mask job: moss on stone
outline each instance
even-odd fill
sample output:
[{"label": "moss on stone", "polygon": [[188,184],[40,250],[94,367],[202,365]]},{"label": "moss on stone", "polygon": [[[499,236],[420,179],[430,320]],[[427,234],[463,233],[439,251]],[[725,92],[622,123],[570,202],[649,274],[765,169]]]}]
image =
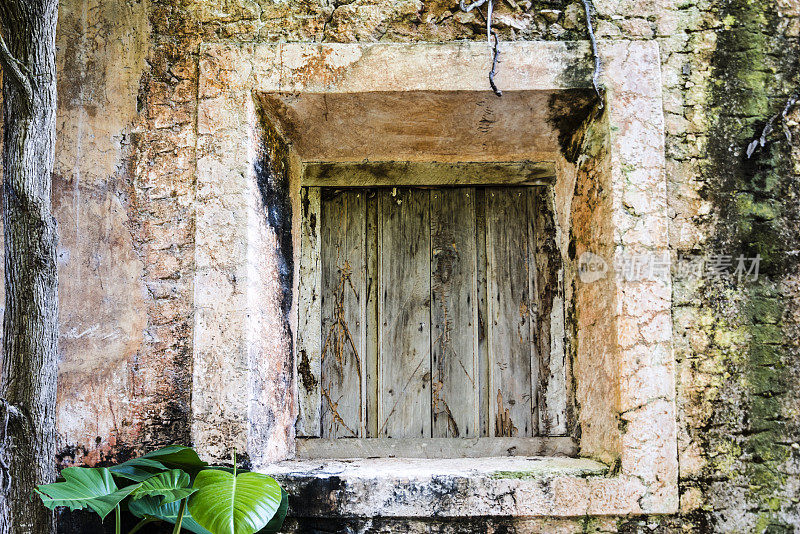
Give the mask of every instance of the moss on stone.
[{"label": "moss on stone", "polygon": [[541,476],[541,472],[529,471],[500,471],[493,474],[491,478],[494,479],[514,479],[523,480],[535,478],[538,476]]},{"label": "moss on stone", "polygon": [[718,17],[721,23],[712,60],[714,83],[709,85],[708,121],[711,125],[705,174],[707,199],[714,204],[717,218],[711,247],[720,254],[761,258],[758,280],[725,280],[708,283],[703,306],[714,315],[700,318],[714,345],[705,357],[714,358],[730,378],[719,382],[713,395],[706,392],[706,400],[715,399],[707,430],[700,436],[709,462],[704,492],[715,511],[730,505],[723,502],[744,490],[749,525],[756,532],[780,532],[779,512],[791,505],[782,466],[790,454],[785,438],[789,432],[783,412],[791,388],[782,364],[792,344],[792,333],[782,321],[786,301],[774,289],[787,274],[795,271],[797,239],[787,231],[795,221],[793,210],[798,188],[786,143],[777,138],[748,160],[744,149],[761,128],[769,115],[776,112],[773,95],[782,94],[781,80],[795,76],[795,71],[776,73],[774,58],[790,48],[798,55],[798,44],[776,38],[777,19],[773,5],[766,0],[727,0],[720,3]]}]

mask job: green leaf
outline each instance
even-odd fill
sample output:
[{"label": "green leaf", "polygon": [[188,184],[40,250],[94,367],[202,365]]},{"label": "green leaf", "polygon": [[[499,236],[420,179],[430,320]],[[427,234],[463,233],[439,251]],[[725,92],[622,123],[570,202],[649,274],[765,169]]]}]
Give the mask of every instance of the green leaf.
[{"label": "green leaf", "polygon": [[143,481],[151,477],[156,473],[168,469],[165,465],[158,461],[140,458],[136,458],[115,466],[109,467],[109,471],[115,476],[125,478],[139,482]]},{"label": "green leaf", "polygon": [[77,510],[89,507],[104,519],[121,501],[138,488],[138,483],[118,490],[111,474],[107,468],[97,468],[69,467],[60,472],[66,481],[37,486],[36,492],[42,500],[45,506],[52,510],[59,506],[65,506],[72,510]]},{"label": "green leaf", "polygon": [[281,503],[276,513],[266,526],[257,533],[260,534],[273,534],[278,533],[283,525],[283,523],[288,512],[288,494],[281,487]]},{"label": "green leaf", "polygon": [[[176,523],[179,509],[179,501],[163,504],[159,503],[160,499],[157,497],[144,497],[144,498],[129,502],[129,511],[135,516],[141,518],[149,517],[168,522],[174,525]],[[199,525],[191,516],[190,512],[187,510],[184,515],[182,523],[182,529],[187,530],[196,534],[211,534],[209,531]]]},{"label": "green leaf", "polygon": [[158,474],[142,482],[138,488],[131,493],[132,500],[140,499],[144,497],[162,497],[162,504],[166,504],[186,498],[197,490],[190,488],[191,482],[190,476],[181,470],[177,469],[173,469]]},{"label": "green leaf", "polygon": [[197,471],[206,467],[208,463],[200,459],[195,450],[190,447],[172,445],[146,454],[141,457],[143,459],[149,459],[156,460],[171,468],[183,469],[188,472]]},{"label": "green leaf", "polygon": [[194,486],[198,491],[189,498],[188,508],[196,522],[214,534],[253,534],[263,529],[278,511],[282,498],[282,491],[278,483],[272,478],[263,474],[246,472],[235,475],[224,471],[207,469],[200,472],[194,482]]},{"label": "green leaf", "polygon": [[137,481],[142,481],[159,472],[171,469],[181,469],[193,475],[207,466],[207,462],[202,461],[194,450],[188,447],[173,445],[146,454],[140,457],[129,460],[109,469],[117,476],[131,479]]}]

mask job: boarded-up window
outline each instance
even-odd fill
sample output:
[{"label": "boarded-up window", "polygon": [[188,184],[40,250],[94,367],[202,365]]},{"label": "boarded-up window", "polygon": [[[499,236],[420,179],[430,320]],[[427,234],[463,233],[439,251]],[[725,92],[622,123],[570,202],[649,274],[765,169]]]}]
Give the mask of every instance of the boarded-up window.
[{"label": "boarded-up window", "polygon": [[328,438],[457,438],[554,436],[566,434],[563,326],[550,324],[564,320],[549,187],[362,188],[356,189],[310,188],[303,189],[303,232],[300,273],[300,329],[298,340],[301,407],[298,435]]}]

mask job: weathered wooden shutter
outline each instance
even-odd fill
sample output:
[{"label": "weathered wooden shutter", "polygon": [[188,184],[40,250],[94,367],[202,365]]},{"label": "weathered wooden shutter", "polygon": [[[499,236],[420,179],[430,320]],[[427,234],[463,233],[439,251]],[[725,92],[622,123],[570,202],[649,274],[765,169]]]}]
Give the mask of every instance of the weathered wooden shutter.
[{"label": "weathered wooden shutter", "polygon": [[304,189],[299,295],[298,374],[300,381],[299,436],[333,438],[430,438],[523,437],[564,434],[565,388],[563,356],[563,309],[553,223],[545,188],[458,188]]}]

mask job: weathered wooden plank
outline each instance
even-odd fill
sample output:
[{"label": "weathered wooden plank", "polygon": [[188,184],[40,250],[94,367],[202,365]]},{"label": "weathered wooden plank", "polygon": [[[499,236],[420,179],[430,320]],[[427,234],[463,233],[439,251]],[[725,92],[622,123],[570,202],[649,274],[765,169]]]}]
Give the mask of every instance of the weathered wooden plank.
[{"label": "weathered wooden plank", "polygon": [[525,190],[520,188],[504,188],[486,190],[488,290],[489,337],[488,344],[490,359],[490,406],[495,405],[492,413],[495,436],[523,437],[537,434],[532,415],[531,374],[531,331],[529,320],[530,292],[528,270],[527,221],[528,213]]},{"label": "weathered wooden plank", "polygon": [[305,459],[367,458],[379,457],[420,458],[468,458],[522,456],[576,456],[578,451],[577,442],[571,437],[536,437],[520,438],[500,437],[498,438],[456,438],[344,439],[297,439],[297,457]]},{"label": "weathered wooden plank", "polygon": [[555,166],[553,162],[463,162],[451,163],[429,162],[391,162],[369,161],[367,162],[308,162],[304,164],[304,184],[318,186],[338,187],[403,186],[493,185],[533,185],[552,184],[555,179]]},{"label": "weathered wooden plank", "polygon": [[554,436],[567,434],[566,415],[567,397],[564,334],[563,268],[560,254],[556,242],[556,231],[553,204],[553,193],[551,188],[530,188],[530,194],[533,217],[533,238],[531,242],[535,260],[535,269],[537,312],[535,324],[535,338],[539,362],[538,383],[538,430],[540,435]]},{"label": "weathered wooden plank", "polygon": [[528,324],[530,335],[530,343],[531,373],[530,388],[532,419],[532,425],[535,435],[539,435],[539,414],[540,370],[542,363],[539,352],[538,337],[540,324],[538,312],[538,299],[540,279],[537,272],[536,237],[536,212],[534,192],[529,188],[525,188],[522,193],[522,200],[525,204],[527,215],[525,222],[527,226],[527,238],[525,242],[527,249],[527,255],[525,265],[525,269],[528,282]]},{"label": "weathered wooden plank", "polygon": [[367,211],[366,228],[366,289],[367,293],[366,300],[366,369],[365,400],[364,406],[366,426],[366,436],[373,438],[378,436],[378,382],[378,297],[379,287],[378,264],[378,239],[379,209],[378,194],[373,190],[368,190],[366,194],[366,207]]},{"label": "weathered wooden plank", "polygon": [[433,438],[458,437],[476,437],[479,431],[479,373],[477,338],[477,289],[475,211],[475,191],[471,187],[431,190],[431,342],[432,366],[432,434]]},{"label": "weathered wooden plank", "polygon": [[379,396],[379,436],[396,438],[403,437],[431,437],[430,354],[430,191],[409,189],[394,189],[379,192],[381,211],[379,266],[380,279],[379,314]]},{"label": "weathered wooden plank", "polygon": [[365,325],[365,228],[365,211],[364,192],[359,190],[335,191],[323,191],[321,239],[322,259],[322,382],[321,386],[322,406],[322,437],[363,437],[362,391],[364,383]]},{"label": "weathered wooden plank", "polygon": [[320,226],[320,188],[312,187],[301,189],[301,230],[298,292],[298,329],[296,347],[296,361],[298,381],[298,417],[296,428],[298,436],[319,436],[321,419],[320,407],[321,357],[321,307]]},{"label": "weathered wooden plank", "polygon": [[487,437],[493,434],[493,424],[494,418],[490,416],[489,379],[488,331],[487,284],[486,231],[486,213],[485,188],[477,188],[475,204],[476,212],[477,284],[478,310],[478,323],[477,338],[479,369],[479,412],[480,436]]}]

